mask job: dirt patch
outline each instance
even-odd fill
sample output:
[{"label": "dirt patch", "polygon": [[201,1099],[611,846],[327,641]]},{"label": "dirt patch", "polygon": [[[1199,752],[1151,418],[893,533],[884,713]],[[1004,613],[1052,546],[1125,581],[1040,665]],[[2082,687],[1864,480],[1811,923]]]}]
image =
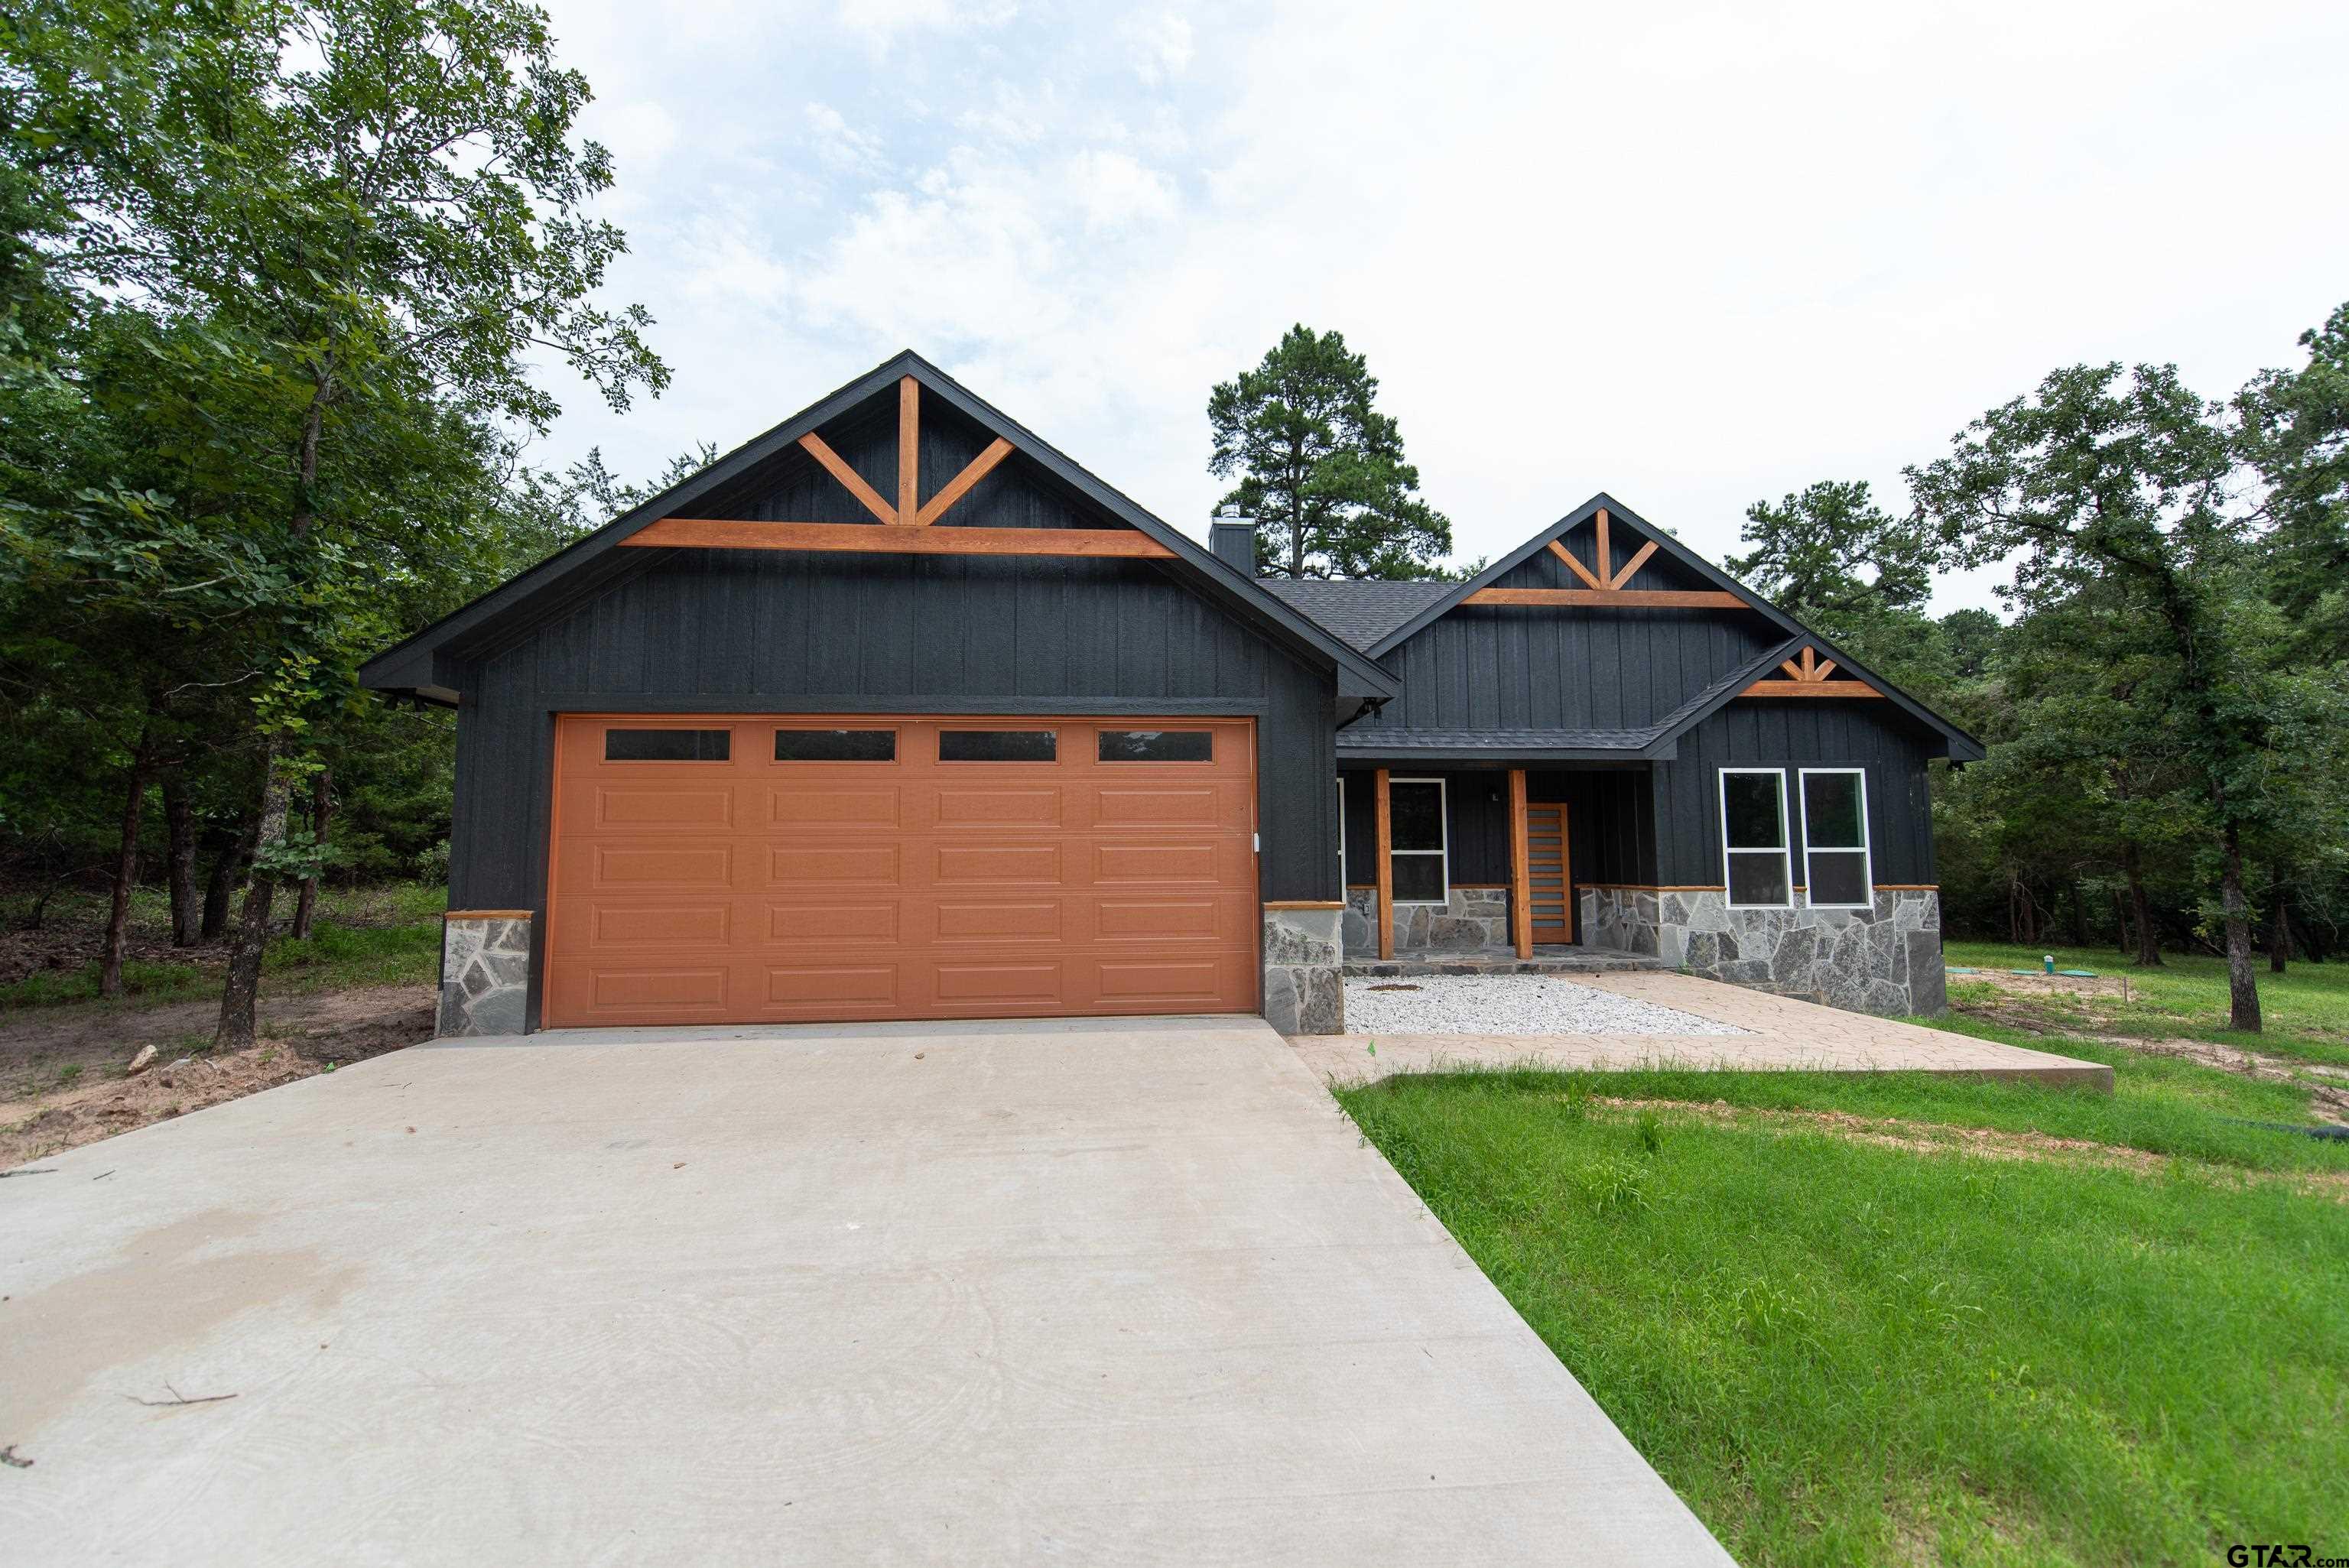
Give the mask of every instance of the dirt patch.
[{"label": "dirt patch", "polygon": [[2127,975],[2103,974],[2091,977],[1978,969],[1965,974],[1951,970],[1948,977],[1952,984],[1984,983],[2007,991],[2041,995],[2059,995],[2087,1001],[2106,998],[2117,1002],[2131,999],[2133,988]]},{"label": "dirt patch", "polygon": [[[2179,1037],[2157,1038],[2098,1032],[2114,1022],[2109,1013],[2098,1014],[2092,1006],[2095,1000],[2118,1001],[2121,995],[2116,977],[2092,981],[1982,972],[1951,978],[1953,984],[1980,980],[2017,997],[2016,1006],[1975,1001],[1956,1005],[1953,1009],[1970,1017],[2046,1037],[2082,1038],[2117,1048],[2179,1057],[2207,1066],[2273,1081],[2290,1082],[2308,1089],[2317,1114],[2336,1121],[2349,1122],[2349,1070],[2229,1045]],[[2084,1003],[2082,1015],[2076,1022],[2053,1017],[2022,1001],[2025,995],[2063,996]],[[2066,987],[2108,987],[2100,993]]]},{"label": "dirt patch", "polygon": [[[1721,1125],[1801,1128],[1820,1131],[1845,1140],[1923,1154],[1963,1154],[1990,1159],[2058,1161],[2124,1170],[2147,1176],[2162,1173],[2175,1162],[2172,1157],[2090,1140],[2003,1130],[1961,1127],[1828,1110],[1765,1109],[1733,1106],[1725,1101],[1693,1102],[1593,1096],[1588,1103],[1613,1110],[1671,1112]],[[2282,1181],[2304,1193],[2349,1204],[2349,1171],[2252,1172],[2192,1161],[2206,1171],[2248,1181]]]},{"label": "dirt patch", "polygon": [[[81,1006],[20,1013],[0,1026],[0,1169],[13,1166],[145,1125],[429,1038],[434,1028],[434,994],[430,986],[384,986],[264,1000],[256,1047],[215,1057],[206,1047],[219,1005],[212,1000],[133,1011]],[[122,1071],[142,1046],[157,1047],[158,1064],[135,1078]]]}]

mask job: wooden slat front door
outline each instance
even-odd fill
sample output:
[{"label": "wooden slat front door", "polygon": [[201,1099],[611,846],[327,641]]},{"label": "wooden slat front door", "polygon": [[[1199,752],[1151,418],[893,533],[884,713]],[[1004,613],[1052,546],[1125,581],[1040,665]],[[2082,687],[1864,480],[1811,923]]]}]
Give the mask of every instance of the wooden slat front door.
[{"label": "wooden slat front door", "polygon": [[1573,942],[1573,894],[1567,835],[1568,809],[1564,803],[1528,803],[1526,813],[1532,936],[1534,944],[1569,944]]},{"label": "wooden slat front door", "polygon": [[[1253,725],[1243,718],[566,716],[559,721],[543,1018],[551,1026],[1253,1011],[1258,986]],[[957,731],[1051,733],[1050,759],[966,758],[977,738]],[[875,757],[804,760],[812,735],[851,731]],[[1181,732],[1180,760],[1136,759],[1132,735]]]}]

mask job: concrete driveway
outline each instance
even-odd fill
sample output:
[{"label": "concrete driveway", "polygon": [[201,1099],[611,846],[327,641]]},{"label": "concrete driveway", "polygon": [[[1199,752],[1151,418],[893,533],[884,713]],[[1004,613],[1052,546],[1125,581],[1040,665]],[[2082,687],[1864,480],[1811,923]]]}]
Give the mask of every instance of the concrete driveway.
[{"label": "concrete driveway", "polygon": [[0,1189],[0,1442],[31,1468],[0,1468],[0,1539],[9,1563],[1725,1563],[1728,1559],[1260,1019],[584,1032],[406,1050],[54,1157]]}]

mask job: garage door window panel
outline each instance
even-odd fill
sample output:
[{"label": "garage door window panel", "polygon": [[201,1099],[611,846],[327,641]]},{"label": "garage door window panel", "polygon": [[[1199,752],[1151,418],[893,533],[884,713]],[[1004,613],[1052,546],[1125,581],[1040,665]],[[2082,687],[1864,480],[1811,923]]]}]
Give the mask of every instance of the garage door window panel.
[{"label": "garage door window panel", "polygon": [[938,756],[941,762],[1051,763],[1057,760],[1057,730],[1048,729],[945,729],[938,735]]},{"label": "garage door window panel", "polygon": [[720,728],[632,728],[612,727],[604,732],[604,760],[615,762],[639,761],[725,762],[730,760],[731,730]]},{"label": "garage door window panel", "polygon": [[811,729],[778,728],[774,735],[774,759],[782,762],[823,762],[894,763],[897,754],[897,732],[892,729]]},{"label": "garage door window panel", "polygon": [[1152,763],[1213,762],[1213,735],[1208,730],[1102,730],[1097,733],[1097,760],[1106,763],[1127,762]]}]

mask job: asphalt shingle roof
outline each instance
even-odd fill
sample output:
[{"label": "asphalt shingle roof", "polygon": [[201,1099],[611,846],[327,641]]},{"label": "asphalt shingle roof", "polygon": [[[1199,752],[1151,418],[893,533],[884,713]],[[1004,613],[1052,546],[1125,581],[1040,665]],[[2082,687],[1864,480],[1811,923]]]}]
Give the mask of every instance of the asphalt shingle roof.
[{"label": "asphalt shingle roof", "polygon": [[1457,585],[1449,582],[1263,578],[1257,584],[1358,649],[1365,651],[1395,628],[1450,593]]}]

